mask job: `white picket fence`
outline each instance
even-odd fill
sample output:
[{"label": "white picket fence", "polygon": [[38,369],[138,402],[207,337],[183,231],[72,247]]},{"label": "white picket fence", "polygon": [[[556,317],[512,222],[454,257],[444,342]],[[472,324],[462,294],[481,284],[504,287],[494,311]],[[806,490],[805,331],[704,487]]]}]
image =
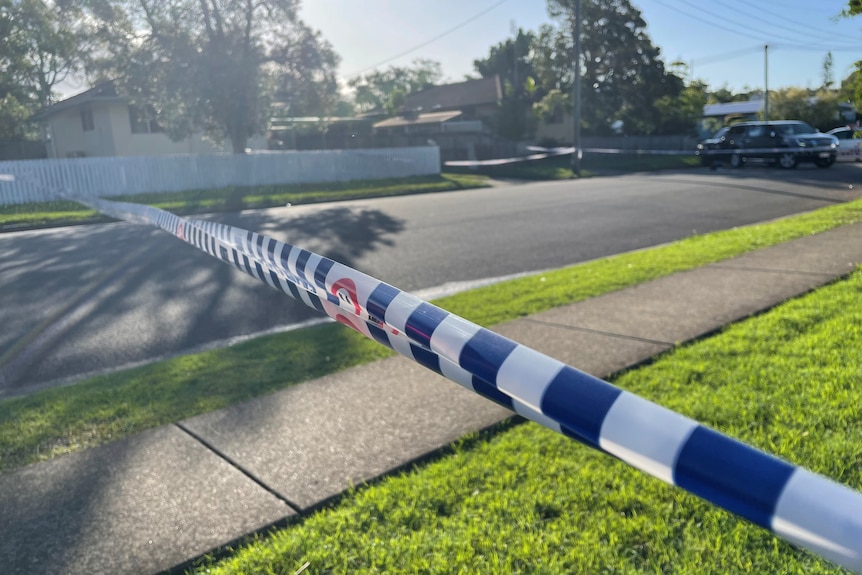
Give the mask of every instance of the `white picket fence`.
[{"label": "white picket fence", "polygon": [[111,157],[33,160],[0,162],[0,206],[56,200],[60,191],[102,197],[142,193],[170,192],[201,189],[215,189],[230,186],[246,186],[317,183],[433,175],[440,174],[440,156],[438,147],[411,147],[344,150],[268,152],[243,155],[186,155],[139,157]]}]

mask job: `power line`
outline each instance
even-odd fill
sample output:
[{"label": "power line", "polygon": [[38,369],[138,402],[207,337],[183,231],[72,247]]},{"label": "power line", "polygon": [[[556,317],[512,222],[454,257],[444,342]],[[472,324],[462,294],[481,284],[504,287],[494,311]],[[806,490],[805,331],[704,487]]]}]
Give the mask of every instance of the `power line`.
[{"label": "power line", "polygon": [[774,47],[780,49],[798,51],[838,52],[860,52],[860,47],[842,46],[814,46],[807,44],[786,44],[778,43],[776,44],[770,44],[770,47]]},{"label": "power line", "polygon": [[434,37],[395,55],[350,75],[346,78],[352,78],[379,67],[390,62],[398,59],[428,45],[454,32],[486,14],[508,1],[509,0],[501,0],[487,8]]},{"label": "power line", "polygon": [[724,26],[713,21],[702,18],[687,12],[681,8],[669,5],[661,0],[652,0],[653,2],[673,11],[677,12],[692,19],[729,32],[746,38],[760,41],[762,38],[753,36],[747,33]]},{"label": "power line", "polygon": [[698,9],[702,13],[718,18],[722,18],[727,22],[737,27],[750,30],[763,35],[759,36],[765,40],[770,38],[774,38],[791,42],[799,42],[799,37],[790,38],[773,33],[764,34],[764,30],[730,19],[725,15],[720,14],[707,10],[700,5],[699,4]]},{"label": "power line", "polygon": [[[686,11],[682,7],[670,5],[662,0],[652,0],[653,2],[689,18],[719,29],[735,34],[739,36],[764,42],[767,38],[754,36],[741,30],[722,25],[715,21],[706,19]],[[788,43],[777,43],[769,42],[769,46],[783,49],[828,52],[859,52],[859,46],[835,45],[827,47],[802,44],[794,38]],[[755,48],[745,49],[708,57],[704,64],[714,61],[720,61],[724,59],[731,59],[743,54],[749,50],[753,51],[762,49],[762,45]],[[709,13],[701,8],[701,12]],[[783,38],[779,36],[772,36],[778,38]],[[699,60],[695,59],[696,62],[701,63]]]},{"label": "power line", "polygon": [[[706,19],[686,11],[682,7],[669,5],[661,0],[652,0],[653,2],[690,18],[706,24],[715,28],[721,29],[746,38],[758,40],[765,43],[769,40],[773,39],[782,40],[786,42],[791,42],[795,44],[801,41],[799,38],[791,38],[773,33],[764,34],[765,31],[739,22],[728,19],[726,16],[709,11],[700,6],[697,7],[698,11],[721,19],[738,28],[736,29],[720,24],[714,20]],[[860,47],[856,46],[841,45],[830,48],[818,48],[819,51],[858,51]],[[755,36],[749,33],[742,31],[747,29],[760,34],[759,36]],[[770,26],[777,27],[781,27],[770,24]],[[792,29],[790,32],[796,34]],[[773,45],[771,41],[768,44]]]},{"label": "power line", "polygon": [[[786,31],[797,36],[801,34],[812,35],[817,32],[815,29],[799,24],[794,23],[794,25],[805,29],[804,31],[797,29],[793,29],[781,24],[769,20],[768,27]],[[737,12],[743,15],[754,18],[759,21],[763,20],[762,14],[753,13],[745,10],[738,6],[731,6],[723,2],[723,0],[714,0],[715,3],[722,6],[728,10]],[[825,39],[826,33],[830,37],[827,39],[833,41],[836,39],[834,34],[829,34],[824,32],[816,34]],[[761,12],[769,14],[769,12],[758,7]]]},{"label": "power line", "polygon": [[693,58],[692,60],[700,65],[705,65],[713,63],[725,61],[737,58],[741,56],[750,54],[762,51],[762,45],[756,45],[749,47],[740,49],[725,53],[708,56],[701,58]]},{"label": "power line", "polygon": [[[757,9],[761,12],[799,27],[803,29],[805,33],[809,33],[812,31],[817,31],[829,35],[830,39],[835,39],[837,36],[844,40],[853,40],[858,41],[861,37],[855,37],[845,34],[839,34],[824,28],[816,28],[812,27],[807,24],[793,20],[775,12],[773,12],[762,7],[762,4],[758,4]],[[810,5],[807,3],[806,7]]]}]

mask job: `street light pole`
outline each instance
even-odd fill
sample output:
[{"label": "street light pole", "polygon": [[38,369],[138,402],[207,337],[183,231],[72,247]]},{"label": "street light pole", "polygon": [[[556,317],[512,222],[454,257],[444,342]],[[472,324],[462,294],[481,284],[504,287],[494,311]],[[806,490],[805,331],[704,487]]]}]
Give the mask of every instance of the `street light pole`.
[{"label": "street light pole", "polygon": [[573,98],[573,138],[572,171],[576,176],[580,176],[580,166],[582,154],[580,143],[581,113],[581,76],[580,71],[581,35],[581,8],[582,0],[576,0],[574,29],[573,32],[574,48],[573,69],[574,73]]}]

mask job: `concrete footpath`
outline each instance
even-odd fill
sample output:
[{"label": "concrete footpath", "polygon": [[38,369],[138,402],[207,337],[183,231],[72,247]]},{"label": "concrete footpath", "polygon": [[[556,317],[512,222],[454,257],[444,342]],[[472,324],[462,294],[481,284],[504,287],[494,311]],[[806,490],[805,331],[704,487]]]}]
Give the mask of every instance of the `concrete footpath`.
[{"label": "concrete footpath", "polygon": [[[232,407],[145,432],[106,445],[35,464],[0,477],[0,572],[7,574],[149,574],[169,570],[250,533],[310,510],[354,485],[376,477],[450,443],[466,433],[487,427],[512,413],[403,358],[392,358],[315,380]],[[692,338],[698,337],[852,272],[862,261],[862,224],[854,224],[497,326],[495,331],[602,378]]]}]

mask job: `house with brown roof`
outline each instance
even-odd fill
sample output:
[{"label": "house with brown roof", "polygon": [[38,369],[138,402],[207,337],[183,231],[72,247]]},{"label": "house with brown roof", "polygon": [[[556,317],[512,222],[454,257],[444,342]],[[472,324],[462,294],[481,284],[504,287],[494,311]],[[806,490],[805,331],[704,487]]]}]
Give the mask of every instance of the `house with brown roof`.
[{"label": "house with brown roof", "polygon": [[408,94],[405,100],[405,107],[409,110],[415,110],[424,113],[451,111],[457,110],[462,113],[461,120],[481,120],[492,116],[497,113],[498,108],[503,96],[502,88],[499,76],[477,79],[431,87],[416,93]]},{"label": "house with brown roof", "polygon": [[442,160],[461,159],[473,159],[479,156],[504,154],[512,145],[501,141],[490,132],[487,125],[497,115],[503,94],[499,76],[495,76],[432,87],[406,96],[404,111],[398,116],[378,121],[373,126],[376,140],[380,146],[412,146],[432,143],[439,146]]}]

